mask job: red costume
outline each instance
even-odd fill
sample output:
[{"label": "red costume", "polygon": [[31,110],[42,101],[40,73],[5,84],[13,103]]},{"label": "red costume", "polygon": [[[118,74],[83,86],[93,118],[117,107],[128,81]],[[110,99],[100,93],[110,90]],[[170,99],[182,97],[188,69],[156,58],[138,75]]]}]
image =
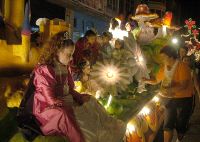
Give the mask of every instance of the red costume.
[{"label": "red costume", "polygon": [[[34,80],[35,90],[33,108],[33,113],[41,124],[40,127],[44,135],[63,135],[68,137],[71,142],[121,142],[125,133],[126,128],[126,124],[121,121],[114,118],[108,115],[105,110],[98,102],[95,98],[91,96],[89,100],[83,103],[83,94],[80,94],[73,90],[74,85],[73,80],[69,71],[67,71],[66,67],[59,64],[59,66],[54,67],[47,65],[43,65],[36,67],[35,72],[35,76]],[[82,104],[80,107],[76,102]]]},{"label": "red costume", "polygon": [[[73,80],[69,71],[65,74],[59,75],[56,74],[54,68],[51,66],[45,65],[41,65],[35,69],[35,73],[34,84],[36,89],[34,97],[33,112],[37,119],[41,124],[41,126],[40,127],[44,135],[63,135],[67,136],[70,140],[72,142],[84,142],[84,140],[83,136],[79,127],[77,126],[72,107],[67,105],[66,103],[62,103],[63,99],[59,99],[70,95],[74,98],[73,99],[80,103],[81,103],[82,99],[80,95],[80,94],[73,90],[74,86]],[[65,86],[66,82],[68,85],[68,92],[70,92],[66,94],[65,91],[67,89]],[[58,104],[58,103],[63,105],[61,107],[56,105]]]},{"label": "red costume", "polygon": [[73,56],[73,61],[75,65],[77,65],[82,61],[85,59],[89,60],[91,64],[93,64],[97,61],[99,54],[99,46],[97,42],[93,44],[88,43],[87,39],[84,37],[82,38],[81,38],[76,42],[75,49]]}]

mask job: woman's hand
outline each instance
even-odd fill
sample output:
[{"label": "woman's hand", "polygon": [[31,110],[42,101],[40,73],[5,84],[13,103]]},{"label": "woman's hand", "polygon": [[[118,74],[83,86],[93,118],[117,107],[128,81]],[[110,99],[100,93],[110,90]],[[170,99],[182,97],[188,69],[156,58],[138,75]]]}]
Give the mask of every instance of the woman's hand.
[{"label": "woman's hand", "polygon": [[90,100],[90,95],[86,94],[81,94],[82,96],[82,102],[84,103]]}]

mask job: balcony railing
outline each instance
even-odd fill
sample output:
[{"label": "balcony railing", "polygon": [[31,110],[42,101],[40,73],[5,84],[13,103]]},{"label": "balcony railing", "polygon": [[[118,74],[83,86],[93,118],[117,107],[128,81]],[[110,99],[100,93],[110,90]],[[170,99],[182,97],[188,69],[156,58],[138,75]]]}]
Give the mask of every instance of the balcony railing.
[{"label": "balcony railing", "polygon": [[155,9],[163,11],[167,10],[166,9],[166,3],[164,2],[158,2],[152,1],[148,1],[148,5],[150,9]]},{"label": "balcony railing", "polygon": [[77,5],[77,3],[84,7],[89,8],[95,11],[102,13],[104,13],[104,2],[101,0],[74,0],[72,1],[76,2]]}]

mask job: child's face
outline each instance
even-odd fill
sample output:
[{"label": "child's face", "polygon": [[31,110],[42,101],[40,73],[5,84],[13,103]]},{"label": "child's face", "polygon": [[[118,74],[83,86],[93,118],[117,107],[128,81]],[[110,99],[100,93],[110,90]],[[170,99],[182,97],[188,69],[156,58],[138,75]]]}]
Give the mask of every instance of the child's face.
[{"label": "child's face", "polygon": [[86,38],[89,40],[87,41],[91,44],[94,44],[96,42],[96,38],[98,37],[94,36],[90,36]]},{"label": "child's face", "polygon": [[108,37],[103,36],[102,38],[103,44],[109,43],[109,41],[110,41]]},{"label": "child's face", "polygon": [[74,51],[74,46],[70,46],[65,48],[59,49],[57,54],[59,62],[63,64],[64,65],[68,65],[69,61],[72,59],[72,55]]},{"label": "child's face", "polygon": [[98,36],[96,40],[97,42],[98,43],[102,45],[103,41],[102,37]]},{"label": "child's face", "polygon": [[91,68],[89,64],[85,65],[85,67],[83,69],[83,73],[86,74],[90,74],[91,70]]},{"label": "child's face", "polygon": [[125,25],[126,31],[131,31],[131,27],[129,23],[128,23]]},{"label": "child's face", "polygon": [[117,49],[121,49],[121,45],[119,41],[116,40],[115,43],[115,48]]}]

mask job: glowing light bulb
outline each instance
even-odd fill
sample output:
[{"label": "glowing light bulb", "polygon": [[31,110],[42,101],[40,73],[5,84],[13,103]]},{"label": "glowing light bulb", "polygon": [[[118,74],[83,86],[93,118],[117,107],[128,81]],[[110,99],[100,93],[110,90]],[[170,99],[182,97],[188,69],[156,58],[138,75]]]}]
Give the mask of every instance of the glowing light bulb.
[{"label": "glowing light bulb", "polygon": [[113,78],[114,76],[114,72],[112,71],[108,71],[107,74],[108,79],[109,78]]},{"label": "glowing light bulb", "polygon": [[127,126],[127,130],[130,134],[131,133],[135,132],[135,127],[132,123],[128,123]]},{"label": "glowing light bulb", "polygon": [[142,115],[146,115],[150,114],[150,109],[149,108],[145,106],[140,112],[139,114]]},{"label": "glowing light bulb", "polygon": [[140,61],[138,62],[143,62],[144,60],[142,56],[139,56],[138,60]]},{"label": "glowing light bulb", "polygon": [[107,108],[110,106],[112,99],[112,95],[110,95],[106,106],[104,107]]},{"label": "glowing light bulb", "polygon": [[97,90],[95,96],[96,99],[99,99],[101,96],[101,91],[99,90]]},{"label": "glowing light bulb", "polygon": [[177,38],[173,38],[172,41],[173,44],[177,44],[178,43],[178,39]]},{"label": "glowing light bulb", "polygon": [[153,97],[155,98],[151,99],[156,103],[160,102],[159,101],[159,98],[156,96]]},{"label": "glowing light bulb", "polygon": [[163,33],[163,36],[166,36],[167,34],[167,26],[163,25],[162,29]]}]

